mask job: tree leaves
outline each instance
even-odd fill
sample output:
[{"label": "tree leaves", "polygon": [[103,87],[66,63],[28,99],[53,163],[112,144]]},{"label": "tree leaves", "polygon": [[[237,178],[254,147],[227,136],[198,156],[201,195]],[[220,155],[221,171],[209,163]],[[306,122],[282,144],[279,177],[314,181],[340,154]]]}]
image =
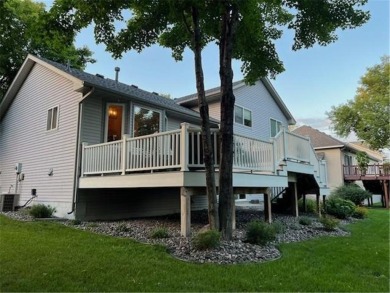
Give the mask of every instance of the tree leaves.
[{"label": "tree leaves", "polygon": [[362,77],[354,100],[342,105],[335,107],[327,114],[332,121],[335,132],[341,136],[348,136],[353,130],[359,138],[366,141],[373,149],[378,149],[390,147],[390,71],[389,56],[384,56],[382,60],[381,64],[368,68],[366,74]]}]

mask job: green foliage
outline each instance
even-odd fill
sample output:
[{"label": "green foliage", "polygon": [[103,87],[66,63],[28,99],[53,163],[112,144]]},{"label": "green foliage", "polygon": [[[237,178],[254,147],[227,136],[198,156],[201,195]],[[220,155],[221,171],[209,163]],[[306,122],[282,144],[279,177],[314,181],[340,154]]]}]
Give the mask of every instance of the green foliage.
[{"label": "green foliage", "polygon": [[169,236],[168,229],[164,227],[159,227],[161,228],[156,228],[151,232],[150,237],[155,239],[168,238],[169,238]]},{"label": "green foliage", "polygon": [[338,197],[330,197],[329,199],[325,201],[324,209],[327,214],[332,215],[338,218],[343,219],[347,218],[351,216],[355,210],[355,205],[352,201],[343,199]]},{"label": "green foliage", "polygon": [[286,228],[282,221],[278,220],[276,220],[270,225],[272,225],[274,229],[277,234],[280,234],[285,232],[285,228]]},{"label": "green foliage", "polygon": [[360,85],[357,90],[354,100],[338,106],[333,106],[331,111],[327,113],[333,124],[334,129],[337,134],[341,136],[348,136],[351,132],[355,132],[358,137],[368,143],[374,149],[380,149],[390,146],[390,125],[389,121],[390,113],[390,106],[389,102],[390,96],[390,69],[389,56],[385,56],[381,58],[381,64],[376,65],[368,69],[366,73],[360,80]]},{"label": "green foliage", "polygon": [[361,219],[366,218],[368,214],[368,210],[367,208],[358,206],[359,207],[356,207],[354,212],[352,216],[355,218]]},{"label": "green foliage", "polygon": [[305,216],[301,216],[299,219],[299,224],[309,226],[312,224],[312,219],[309,217]]},{"label": "green foliage", "polygon": [[219,232],[214,230],[209,230],[207,231],[198,233],[194,238],[192,243],[193,243],[194,248],[198,250],[204,250],[216,248],[220,245],[220,238],[221,236]]},{"label": "green foliage", "polygon": [[127,226],[128,225],[124,222],[123,222],[119,224],[118,224],[115,230],[119,233],[127,233],[131,231],[131,228]]},{"label": "green foliage", "polygon": [[50,218],[56,211],[56,209],[55,208],[50,206],[50,205],[47,206],[43,204],[35,204],[37,205],[33,205],[29,211],[29,213],[32,217],[37,218]]},{"label": "green foliage", "polygon": [[45,10],[45,4],[28,0],[0,0],[1,19],[0,24],[0,34],[1,38],[0,49],[0,101],[5,93],[23,62],[28,53],[47,58],[51,60],[63,63],[69,61],[72,67],[79,68],[84,68],[87,62],[93,62],[96,60],[91,59],[92,52],[86,47],[80,48],[76,48],[73,43],[77,32],[73,28],[59,26],[58,20]]},{"label": "green foliage", "polygon": [[366,199],[370,198],[372,195],[371,193],[365,190],[364,190],[357,185],[355,184],[347,184],[340,186],[333,191],[332,192],[330,197],[338,197],[343,199],[352,201],[355,205],[359,205]]},{"label": "green foliage", "polygon": [[319,220],[321,224],[322,224],[325,229],[325,230],[330,231],[335,230],[337,226],[338,226],[340,221],[337,219],[333,217],[329,216],[324,216],[319,219]]},{"label": "green foliage", "polygon": [[246,229],[246,242],[253,244],[264,245],[269,242],[275,240],[276,234],[277,234],[274,226],[271,226],[273,225],[258,220],[254,220],[249,223]]},{"label": "green foliage", "polygon": [[[311,213],[316,213],[316,201],[311,199],[306,198],[306,212]],[[298,204],[299,211],[304,212],[303,199],[299,199]]]},{"label": "green foliage", "polygon": [[366,152],[362,151],[358,151],[356,155],[356,159],[358,162],[359,169],[360,169],[363,175],[366,173],[368,167],[369,159],[369,158]]}]

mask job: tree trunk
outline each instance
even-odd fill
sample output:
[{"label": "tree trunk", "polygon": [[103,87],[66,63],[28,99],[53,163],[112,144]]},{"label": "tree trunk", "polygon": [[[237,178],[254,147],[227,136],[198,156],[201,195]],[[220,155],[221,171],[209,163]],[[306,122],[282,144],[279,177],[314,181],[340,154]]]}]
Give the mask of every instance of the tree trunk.
[{"label": "tree trunk", "polygon": [[220,163],[219,196],[219,205],[220,225],[222,233],[222,237],[227,240],[231,240],[233,231],[232,216],[234,205],[234,200],[232,176],[233,166],[233,126],[235,98],[233,92],[233,72],[231,63],[232,59],[233,43],[236,23],[238,19],[238,15],[237,8],[229,4],[222,0],[223,9],[221,23],[221,37],[219,45],[220,57],[220,62],[221,98],[221,123],[220,130],[221,134]]},{"label": "tree trunk", "polygon": [[194,56],[195,62],[196,84],[198,96],[198,103],[201,120],[201,125],[203,149],[203,157],[205,165],[206,175],[206,188],[208,200],[208,214],[210,229],[219,230],[219,220],[217,199],[216,192],[214,161],[213,148],[210,128],[208,104],[206,100],[204,85],[204,79],[201,54],[202,46],[201,34],[199,24],[199,15],[197,7],[192,7],[193,34]]}]

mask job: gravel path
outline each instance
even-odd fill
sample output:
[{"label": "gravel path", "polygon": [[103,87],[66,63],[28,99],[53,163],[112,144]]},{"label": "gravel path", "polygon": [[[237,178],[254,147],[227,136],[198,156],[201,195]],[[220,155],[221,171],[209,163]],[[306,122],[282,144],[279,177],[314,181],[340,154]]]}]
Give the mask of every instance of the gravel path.
[{"label": "gravel path", "polygon": [[[244,242],[245,238],[245,228],[248,222],[255,219],[263,219],[263,213],[257,210],[241,208],[237,207],[236,214],[237,229],[234,232],[233,241],[221,241],[221,246],[217,249],[202,251],[195,250],[192,246],[190,240],[180,236],[180,215],[175,215],[160,217],[136,219],[121,221],[112,221],[80,222],[67,220],[59,221],[68,226],[79,229],[91,231],[96,233],[126,238],[131,238],[143,243],[154,244],[161,244],[167,247],[167,250],[176,258],[186,261],[201,263],[235,264],[239,263],[260,262],[268,261],[278,259],[281,255],[280,251],[277,249],[277,245],[281,243],[296,242],[322,236],[348,236],[350,233],[338,228],[333,231],[325,231],[315,217],[313,217],[313,223],[309,226],[300,225],[297,218],[286,215],[273,215],[273,220],[278,221],[283,225],[284,229],[283,233],[277,235],[276,240],[265,246],[254,245]],[[207,211],[202,211],[198,212],[192,212],[191,224],[192,237],[207,224]],[[30,221],[34,220],[24,212],[5,212],[5,215],[18,220]],[[151,233],[159,228],[164,228],[168,230],[169,238],[155,239],[150,237]],[[341,227],[351,221],[341,221]]]}]

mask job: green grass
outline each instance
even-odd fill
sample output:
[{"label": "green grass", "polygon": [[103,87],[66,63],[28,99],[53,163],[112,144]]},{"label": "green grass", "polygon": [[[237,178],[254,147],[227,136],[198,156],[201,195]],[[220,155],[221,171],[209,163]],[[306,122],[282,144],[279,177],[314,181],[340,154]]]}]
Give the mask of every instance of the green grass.
[{"label": "green grass", "polygon": [[50,222],[18,222],[0,215],[0,292],[17,291],[238,291],[303,291],[340,292],[344,291],[364,292],[389,292],[389,211],[382,209],[370,209],[368,218],[348,226],[352,233],[351,237],[326,237],[298,243],[281,245],[282,258],[269,263],[233,265],[195,264],[179,261],[168,255],[163,247],[140,244],[130,240],[110,237],[74,229]]}]

